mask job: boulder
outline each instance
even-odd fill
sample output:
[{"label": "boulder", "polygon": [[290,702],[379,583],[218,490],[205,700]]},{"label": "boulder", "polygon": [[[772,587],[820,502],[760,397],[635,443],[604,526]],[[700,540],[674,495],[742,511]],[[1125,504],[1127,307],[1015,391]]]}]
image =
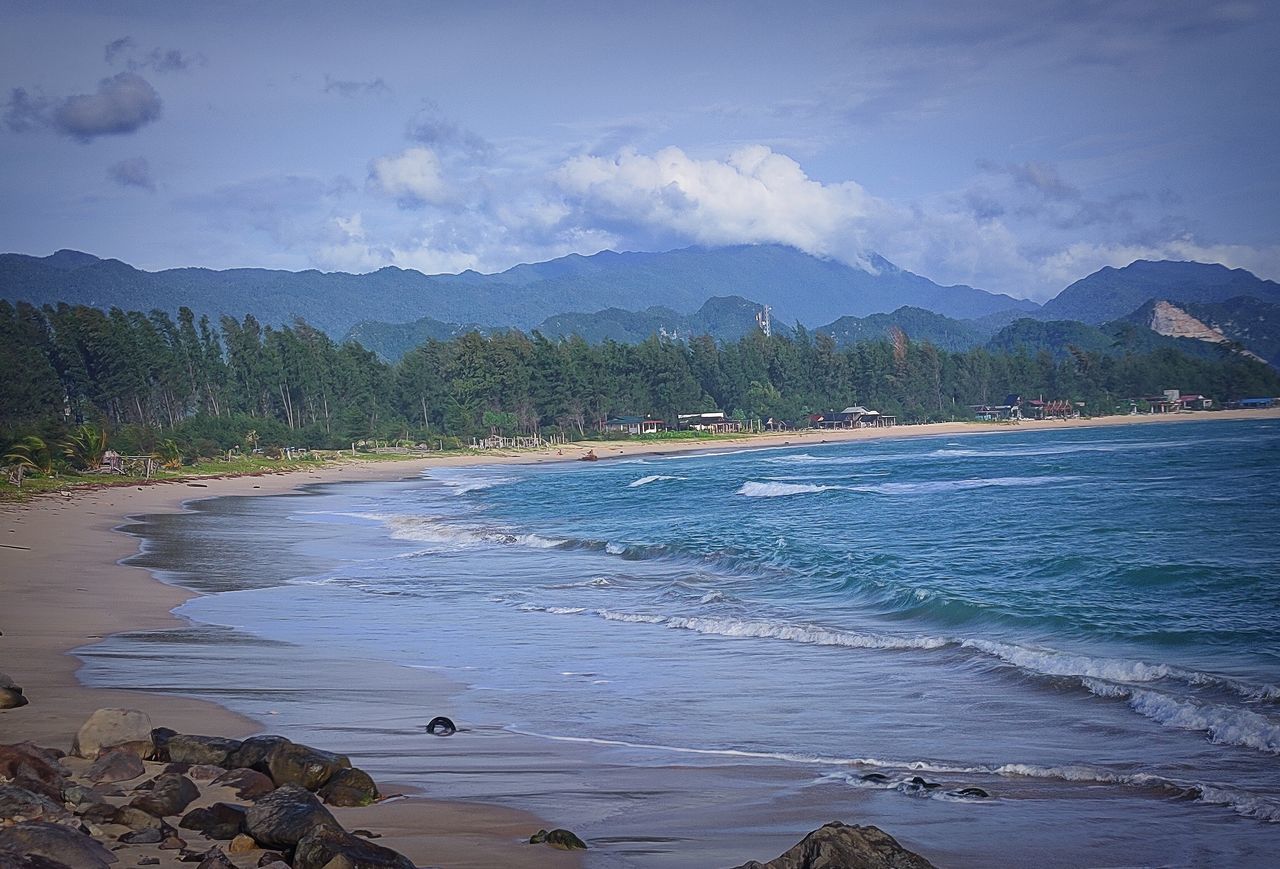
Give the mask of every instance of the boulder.
[{"label": "boulder", "polygon": [[242,832],[246,814],[246,808],[228,803],[219,802],[206,807],[196,808],[184,815],[178,824],[179,828],[192,830],[203,833],[208,838],[218,840],[230,840]]},{"label": "boulder", "polygon": [[204,781],[211,781],[228,771],[223,767],[209,764],[198,764],[190,766],[185,772],[188,777],[197,782]]},{"label": "boulder", "polygon": [[11,851],[0,851],[0,869],[75,869],[61,862],[43,857],[32,855],[21,855]]},{"label": "boulder", "polygon": [[316,793],[329,805],[343,807],[368,806],[380,797],[376,784],[365,771],[355,768],[338,769],[332,776]]},{"label": "boulder", "polygon": [[95,711],[80,728],[73,742],[71,754],[86,758],[95,758],[104,748],[125,747],[139,752],[141,756],[148,756],[153,749],[151,720],[143,711],[130,709],[104,708]]},{"label": "boulder", "polygon": [[531,836],[529,840],[531,844],[546,844],[560,850],[587,850],[588,846],[575,834],[565,829],[558,828],[550,831],[540,830]]},{"label": "boulder", "polygon": [[329,826],[341,830],[341,825],[311,792],[297,785],[284,785],[258,800],[246,813],[245,830],[263,847],[272,848],[292,849],[309,832],[317,826]]},{"label": "boulder", "polygon": [[255,800],[274,790],[275,784],[267,775],[248,768],[241,768],[227,771],[213,780],[212,785],[233,788],[239,799]]},{"label": "boulder", "polygon": [[128,827],[133,830],[152,829],[161,829],[164,824],[160,818],[142,809],[131,806],[116,807],[108,820],[112,823]]},{"label": "boulder", "polygon": [[14,784],[46,796],[56,801],[61,800],[63,790],[66,785],[67,772],[52,753],[30,742],[7,745],[0,745],[0,778],[8,779]]},{"label": "boulder", "polygon": [[742,865],[737,869],[847,869],[852,866],[861,869],[933,869],[933,865],[919,855],[904,848],[892,837],[875,826],[846,825],[839,822],[832,822],[809,834],[795,846],[774,860],[764,864],[754,861]]},{"label": "boulder", "polygon": [[280,736],[270,735],[262,735],[243,740],[238,748],[229,754],[225,764],[227,768],[244,768],[251,769],[264,774],[270,774],[269,760],[271,753],[279,746],[290,743],[290,740]]},{"label": "boulder", "polygon": [[162,774],[155,779],[151,790],[136,797],[128,805],[142,810],[157,817],[165,817],[180,814],[193,801],[199,797],[199,790],[193,782],[184,776],[175,774]]},{"label": "boulder", "polygon": [[272,851],[265,851],[260,857],[257,866],[260,867],[270,866],[277,863],[283,864],[287,867],[287,861],[285,855]]},{"label": "boulder", "polygon": [[257,848],[257,844],[251,836],[241,833],[232,838],[229,843],[227,848],[228,854],[242,854],[251,852]]},{"label": "boulder", "polygon": [[292,784],[314,791],[326,783],[338,770],[351,767],[349,759],[344,756],[293,743],[279,745],[271,752],[268,762],[271,777],[277,786]]},{"label": "boulder", "polygon": [[202,860],[198,865],[197,869],[237,869],[233,863],[221,849],[215,846],[205,853]]},{"label": "boulder", "polygon": [[85,778],[96,783],[111,783],[130,780],[142,776],[145,770],[141,757],[131,750],[117,747],[100,752],[97,758],[84,774]]},{"label": "boulder", "polygon": [[0,783],[0,820],[24,821],[65,817],[68,813],[62,804],[41,793],[34,792],[18,785]]},{"label": "boulder", "polygon": [[152,729],[150,735],[153,745],[153,750],[148,759],[160,762],[169,762],[168,741],[178,733],[170,728],[161,727]]},{"label": "boulder", "polygon": [[240,747],[240,741],[221,737],[175,734],[168,738],[166,744],[169,762],[186,763],[194,765],[209,765],[225,767],[229,755]]},{"label": "boulder", "polygon": [[75,869],[105,869],[117,861],[117,857],[100,843],[83,833],[65,826],[42,822],[30,822],[0,829],[0,850],[32,857],[38,857],[58,862]]},{"label": "boulder", "polygon": [[0,709],[13,709],[22,707],[28,705],[30,701],[24,695],[21,688],[15,687],[0,687]]},{"label": "boulder", "polygon": [[399,853],[355,836],[342,830],[323,826],[314,829],[299,841],[293,856],[292,869],[323,869],[330,866],[348,865],[356,869],[414,869],[414,863]]},{"label": "boulder", "polygon": [[159,846],[159,850],[181,850],[187,847],[187,842],[174,833],[170,833],[170,835],[166,836]]},{"label": "boulder", "polygon": [[120,836],[118,840],[125,844],[158,844],[165,838],[162,832],[159,828],[147,828],[149,829],[132,830]]},{"label": "boulder", "polygon": [[[85,823],[92,824],[115,823],[115,818],[119,808],[113,805],[101,802],[85,802],[76,808],[76,813]],[[151,819],[155,822],[159,819]]]}]

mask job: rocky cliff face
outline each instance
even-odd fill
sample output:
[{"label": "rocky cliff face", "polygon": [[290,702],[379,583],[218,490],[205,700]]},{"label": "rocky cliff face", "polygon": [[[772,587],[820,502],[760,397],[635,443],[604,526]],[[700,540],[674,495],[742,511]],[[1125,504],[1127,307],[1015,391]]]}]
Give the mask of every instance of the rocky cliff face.
[{"label": "rocky cliff face", "polygon": [[[1236,344],[1220,331],[1196,318],[1183,309],[1167,301],[1156,301],[1152,307],[1148,327],[1159,334],[1170,337],[1193,339],[1218,344]],[[1236,345],[1237,352],[1255,359],[1266,362],[1261,357]]]}]

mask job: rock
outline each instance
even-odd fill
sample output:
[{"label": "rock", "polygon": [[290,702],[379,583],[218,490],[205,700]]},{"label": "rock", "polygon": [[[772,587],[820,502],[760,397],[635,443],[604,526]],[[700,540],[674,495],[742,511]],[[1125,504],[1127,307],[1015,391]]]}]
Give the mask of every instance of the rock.
[{"label": "rock", "polygon": [[166,765],[162,770],[163,773],[175,773],[184,775],[188,773],[192,765],[188,763],[171,763],[166,763]]},{"label": "rock", "polygon": [[264,869],[291,869],[288,863],[281,859],[274,859],[269,862],[257,864]]},{"label": "rock", "polygon": [[244,827],[246,809],[240,806],[219,802],[206,807],[192,809],[178,823],[179,828],[193,830],[205,834],[208,838],[216,840],[229,840],[241,833]]},{"label": "rock", "polygon": [[138,859],[137,865],[144,866],[159,865],[160,862],[159,858],[151,856],[143,856]]},{"label": "rock", "polygon": [[159,850],[180,850],[186,848],[188,843],[183,839],[174,834],[165,837],[159,846]]},{"label": "rock", "polygon": [[0,709],[15,709],[28,705],[30,701],[24,695],[21,688],[13,687],[0,687]]},{"label": "rock", "polygon": [[271,777],[277,786],[293,784],[314,791],[326,783],[339,769],[350,768],[350,760],[344,756],[293,743],[278,745],[271,753],[268,760]]},{"label": "rock", "polygon": [[175,734],[167,739],[168,759],[172,762],[224,767],[230,754],[240,747],[240,741],[221,737]]},{"label": "rock", "polygon": [[130,780],[142,776],[145,772],[143,761],[139,755],[130,750],[118,747],[102,751],[83,776],[96,783],[111,783]]},{"label": "rock", "polygon": [[426,729],[429,734],[443,736],[449,736],[456,733],[457,729],[454,723],[449,718],[442,716],[437,716],[428,723]]},{"label": "rock", "polygon": [[942,787],[941,784],[928,781],[919,776],[913,776],[908,782],[909,785],[926,790],[934,790]]},{"label": "rock", "polygon": [[133,830],[152,829],[162,829],[163,821],[158,817],[142,809],[131,806],[122,806],[115,809],[109,822],[128,827]]},{"label": "rock", "polygon": [[933,865],[919,855],[905,849],[892,837],[875,826],[846,825],[839,822],[832,822],[809,834],[795,846],[774,860],[764,864],[754,861],[742,865],[737,869],[849,869],[933,869]]},{"label": "rock", "polygon": [[162,774],[155,779],[153,787],[150,792],[140,795],[131,800],[129,805],[140,809],[158,817],[165,817],[180,814],[193,801],[199,797],[199,790],[193,782],[184,776],[175,774]]},{"label": "rock", "polygon": [[29,857],[39,857],[58,862],[74,869],[105,869],[119,859],[99,842],[76,830],[63,826],[42,822],[30,822],[0,829],[0,851],[8,851]]},{"label": "rock", "polygon": [[271,753],[281,745],[289,744],[290,740],[280,736],[270,735],[264,735],[249,738],[241,742],[240,746],[228,756],[225,766],[230,769],[235,768],[242,768],[251,769],[264,774],[270,774],[269,760]]},{"label": "rock", "polygon": [[254,800],[274,790],[275,785],[268,775],[245,767],[226,771],[211,782],[212,785],[233,788],[238,798],[243,799]]},{"label": "rock", "polygon": [[197,764],[189,767],[185,773],[190,778],[195,781],[211,781],[227,772],[224,767],[208,764]]},{"label": "rock", "polygon": [[259,859],[257,866],[261,867],[269,866],[279,862],[287,866],[287,862],[284,855],[273,851],[265,851]]},{"label": "rock", "polygon": [[215,846],[205,853],[197,869],[237,869],[232,862],[221,849]]},{"label": "rock", "polygon": [[568,830],[558,828],[550,831],[541,829],[531,836],[529,840],[530,844],[546,844],[561,850],[587,850],[588,846],[577,836]]},{"label": "rock", "polygon": [[9,779],[11,783],[46,796],[60,802],[68,773],[61,765],[57,756],[51,752],[28,742],[0,746],[0,778]]},{"label": "rock", "polygon": [[100,802],[86,802],[77,807],[76,812],[84,822],[92,824],[113,823],[119,807],[106,803]]},{"label": "rock", "polygon": [[24,821],[65,817],[67,812],[62,804],[41,793],[37,793],[14,784],[0,784],[0,819]]},{"label": "rock", "polygon": [[76,807],[97,802],[99,795],[94,787],[83,785],[70,785],[63,789],[62,797],[63,801]]},{"label": "rock", "polygon": [[242,833],[236,835],[231,839],[227,848],[228,853],[233,854],[242,854],[251,852],[257,848],[257,844],[253,838],[246,834]]},{"label": "rock", "polygon": [[880,773],[871,773],[861,776],[861,780],[866,782],[883,783],[888,782],[889,780],[888,776]]},{"label": "rock", "polygon": [[362,770],[355,768],[339,769],[316,793],[329,805],[342,807],[363,806],[369,805],[378,799],[379,793],[376,785],[372,778]]},{"label": "rock", "polygon": [[165,838],[159,828],[151,828],[131,831],[120,836],[118,841],[128,844],[158,844]]},{"label": "rock", "polygon": [[134,750],[147,749],[139,756],[147,756],[153,749],[151,720],[143,711],[130,709],[106,708],[94,711],[79,730],[72,745],[72,754],[79,757],[95,758],[101,750],[121,746]]},{"label": "rock", "polygon": [[355,836],[340,829],[323,826],[314,829],[299,841],[295,850],[292,863],[293,869],[324,869],[343,857],[353,869],[414,869],[414,863],[399,853]]},{"label": "rock", "polygon": [[989,798],[990,794],[983,789],[976,787],[967,787],[955,792],[956,796],[976,798]]},{"label": "rock", "polygon": [[284,785],[260,799],[248,810],[245,822],[246,831],[261,845],[267,848],[292,849],[309,831],[318,826],[329,826],[341,830],[340,825],[315,796],[304,788],[297,785]]}]

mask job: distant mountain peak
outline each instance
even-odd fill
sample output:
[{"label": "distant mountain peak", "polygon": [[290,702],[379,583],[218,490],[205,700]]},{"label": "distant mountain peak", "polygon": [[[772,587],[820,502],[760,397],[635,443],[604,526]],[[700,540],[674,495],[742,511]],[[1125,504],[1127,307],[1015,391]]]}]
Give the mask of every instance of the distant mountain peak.
[{"label": "distant mountain peak", "polygon": [[102,261],[99,257],[84,252],[71,249],[60,249],[42,260],[52,267],[64,270],[72,270],[95,264]]}]

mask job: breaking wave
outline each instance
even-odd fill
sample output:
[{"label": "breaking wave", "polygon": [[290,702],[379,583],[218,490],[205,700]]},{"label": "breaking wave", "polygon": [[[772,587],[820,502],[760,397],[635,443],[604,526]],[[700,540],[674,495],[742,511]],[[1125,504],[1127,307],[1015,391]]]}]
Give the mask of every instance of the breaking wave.
[{"label": "breaking wave", "polygon": [[688,478],[670,475],[650,475],[636,480],[628,484],[627,488],[638,488],[656,482],[676,480],[684,480]]}]

